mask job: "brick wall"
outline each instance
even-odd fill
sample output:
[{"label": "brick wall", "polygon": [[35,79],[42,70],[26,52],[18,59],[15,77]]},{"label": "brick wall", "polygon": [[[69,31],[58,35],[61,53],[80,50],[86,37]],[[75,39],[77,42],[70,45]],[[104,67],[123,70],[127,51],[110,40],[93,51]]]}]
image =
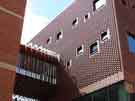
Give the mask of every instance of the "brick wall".
[{"label": "brick wall", "polygon": [[[118,76],[116,79],[120,80],[124,78],[123,77],[123,72],[121,66],[121,62],[120,53],[118,34],[116,29],[116,25],[115,16],[113,5],[113,0],[106,0],[106,4],[99,9],[95,11],[93,9],[93,0],[87,0],[85,1],[81,0],[77,0],[68,8],[58,16],[31,41],[33,43],[38,45],[42,45],[42,46],[54,51],[57,53],[61,54],[62,58],[66,66],[67,60],[68,62],[71,58],[72,60],[72,66],[66,70],[69,71],[70,76],[74,76],[75,78],[76,85],[81,89],[87,89],[82,93],[90,92],[92,88],[94,90],[92,91],[99,89],[97,88],[93,88],[87,86],[91,85],[95,85],[100,81],[104,80],[103,84],[101,84],[97,85],[101,88],[108,85],[108,84],[105,79],[111,78],[115,78],[115,76],[115,74],[122,74],[121,79]],[[97,52],[94,56],[90,56],[90,50],[89,46],[95,42],[99,40],[99,52]],[[101,37],[101,33],[107,30],[108,28],[110,31],[110,39],[104,42],[102,42]],[[81,56],[76,56],[76,49],[80,46],[82,45],[83,44],[84,48],[84,52]],[[63,38],[59,40],[56,39],[57,33],[62,30],[63,36]],[[76,17],[77,19],[78,17],[78,24],[74,27],[73,28],[72,23]],[[84,21],[84,16],[89,13],[91,15],[89,19],[85,22]],[[51,44],[47,44],[46,40],[50,37],[52,37],[52,42]],[[113,79],[113,80],[108,83],[112,85],[112,81],[115,82],[118,80]],[[86,88],[88,87],[89,89]]]},{"label": "brick wall", "polygon": [[20,43],[21,31],[22,33],[23,19],[24,13],[26,0],[1,0],[0,3],[0,101],[11,101],[11,96],[13,92],[15,74],[16,66],[18,51]]}]

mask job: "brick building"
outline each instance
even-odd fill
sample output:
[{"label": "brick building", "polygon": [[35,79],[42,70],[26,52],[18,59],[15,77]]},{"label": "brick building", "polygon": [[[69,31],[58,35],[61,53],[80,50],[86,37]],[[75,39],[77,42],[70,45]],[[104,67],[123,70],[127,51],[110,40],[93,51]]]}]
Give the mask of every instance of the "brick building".
[{"label": "brick building", "polygon": [[[34,38],[33,38],[29,44],[31,44],[44,47],[55,52],[60,54],[65,64],[66,68],[62,68],[67,72],[69,78],[65,78],[64,72],[61,76],[60,85],[59,87],[58,85],[56,98],[59,101],[71,101],[71,99],[86,101],[134,101],[135,84],[134,79],[135,81],[135,61],[134,63],[135,57],[135,25],[134,21],[135,13],[135,0],[77,0],[63,12],[59,15],[45,28]],[[69,79],[72,79],[73,83],[69,82]],[[78,96],[78,91],[81,93]],[[79,90],[75,89],[73,89],[77,87]],[[77,99],[80,95],[81,97]]]},{"label": "brick building", "polygon": [[32,47],[30,48],[26,46],[21,45],[20,48],[18,61],[16,71],[16,76],[14,88],[14,92],[13,99],[19,101],[24,101],[24,99],[27,101],[45,101],[43,100],[49,101],[50,98],[54,98],[53,97],[56,93],[56,85],[57,83],[56,78],[56,74],[58,69],[55,68],[59,65],[58,59],[59,55],[54,52],[46,50],[45,48],[41,48],[40,46],[40,50],[35,47]]},{"label": "brick building", "polygon": [[1,34],[0,39],[0,101],[11,101],[12,96],[13,92],[14,83],[16,72],[16,65],[18,53],[19,48],[20,40],[22,29],[24,13],[25,8],[26,0],[0,0],[0,36]]}]

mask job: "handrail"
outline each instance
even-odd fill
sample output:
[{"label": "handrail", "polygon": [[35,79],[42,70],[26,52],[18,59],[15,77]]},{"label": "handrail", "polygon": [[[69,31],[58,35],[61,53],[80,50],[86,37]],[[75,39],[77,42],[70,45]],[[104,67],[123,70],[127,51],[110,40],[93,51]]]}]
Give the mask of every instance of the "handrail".
[{"label": "handrail", "polygon": [[47,82],[52,84],[56,84],[56,66],[58,63],[59,62],[57,58],[49,55],[45,53],[38,51],[29,47],[28,47],[21,45],[20,47],[19,56],[19,60],[17,66],[16,72],[22,75],[26,76],[39,80]]}]

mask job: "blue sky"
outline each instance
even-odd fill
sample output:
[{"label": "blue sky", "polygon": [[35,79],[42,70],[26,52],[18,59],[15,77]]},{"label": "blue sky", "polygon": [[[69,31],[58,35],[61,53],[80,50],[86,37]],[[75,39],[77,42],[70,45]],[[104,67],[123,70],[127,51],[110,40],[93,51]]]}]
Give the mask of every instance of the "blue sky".
[{"label": "blue sky", "polygon": [[24,22],[21,41],[22,44],[26,44],[28,42],[41,30],[50,22],[59,14],[75,0],[27,0],[27,3],[25,15],[24,20],[25,18]]},{"label": "blue sky", "polygon": [[40,3],[39,0],[32,0],[32,11],[36,14],[37,14],[41,16],[47,16],[50,20],[54,18],[54,16],[55,16],[65,8],[65,6],[66,6],[71,3],[71,0],[40,0]]}]

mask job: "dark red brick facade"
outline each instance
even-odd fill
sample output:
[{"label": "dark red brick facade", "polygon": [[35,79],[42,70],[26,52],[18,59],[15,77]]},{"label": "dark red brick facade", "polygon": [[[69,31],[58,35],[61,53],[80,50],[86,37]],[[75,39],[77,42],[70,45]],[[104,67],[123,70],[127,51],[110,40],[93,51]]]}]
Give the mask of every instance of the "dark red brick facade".
[{"label": "dark red brick facade", "polygon": [[[133,33],[131,34],[135,35],[135,25],[134,20],[135,14],[135,10],[134,5],[135,7],[135,1],[133,0],[128,0],[124,2],[127,4],[123,4],[122,1],[115,1],[116,6],[114,7],[116,7],[116,11],[117,23],[119,33],[119,37],[121,49],[122,60],[123,64],[124,71],[127,82],[128,81],[133,83],[135,79],[135,61],[134,63],[135,59],[135,55],[129,52],[128,47],[128,42],[127,44],[128,38],[128,33]],[[119,6],[120,5],[122,6]]]},{"label": "dark red brick facade", "polygon": [[[72,67],[66,69],[70,78],[74,77],[74,81],[76,86],[80,91],[80,93],[89,93],[120,81],[125,80],[133,84],[135,79],[135,68],[134,70],[135,65],[134,61],[135,59],[134,54],[129,53],[128,49],[127,38],[127,32],[131,32],[135,34],[135,30],[134,29],[135,25],[134,21],[135,13],[134,0],[124,0],[128,2],[125,7],[122,0],[106,0],[106,4],[102,7],[95,11],[93,6],[94,0],[77,0],[73,2],[74,3],[58,16],[29,43],[37,44],[56,52],[57,53],[61,54],[63,60],[66,66],[69,60],[72,59]],[[99,52],[94,55],[95,56],[90,56],[89,52],[90,52],[89,46],[98,40],[99,42]],[[102,43],[101,36],[102,32],[107,31],[109,28],[110,34],[110,39]],[[76,48],[80,47],[82,44],[84,48],[84,51],[82,55],[76,57]],[[63,76],[64,82],[60,85],[67,83],[67,87],[71,89],[69,92],[72,92],[72,85],[68,85],[68,80]],[[57,34],[61,31],[64,37],[57,41]],[[90,12],[90,18],[85,22],[83,17]],[[73,27],[72,22],[77,18],[79,19],[77,25]],[[52,42],[49,44],[47,44],[47,40],[52,36]],[[64,96],[69,95],[64,93],[58,96]],[[64,87],[63,92],[67,90]],[[100,1],[96,0],[94,1]],[[66,100],[69,101],[71,100]]]}]

